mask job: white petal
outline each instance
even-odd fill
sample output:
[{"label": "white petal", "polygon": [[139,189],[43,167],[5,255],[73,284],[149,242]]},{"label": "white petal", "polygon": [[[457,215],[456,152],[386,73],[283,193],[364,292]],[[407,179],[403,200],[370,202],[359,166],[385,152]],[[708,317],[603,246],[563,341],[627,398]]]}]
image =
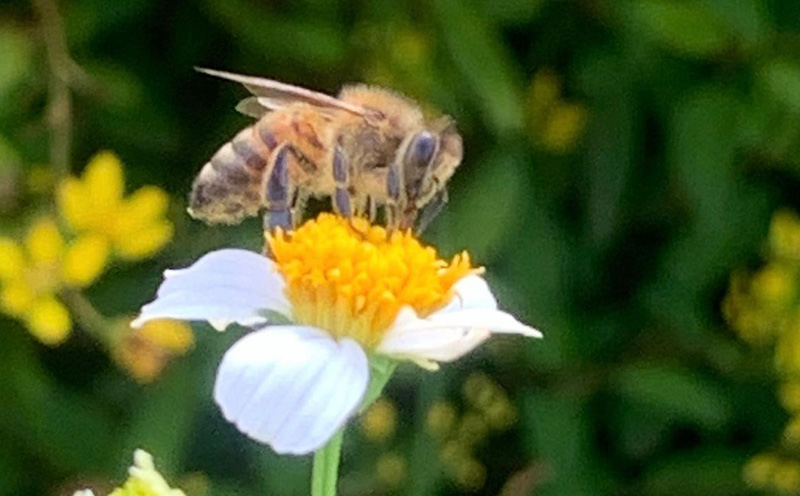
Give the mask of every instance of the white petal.
[{"label": "white petal", "polygon": [[453,286],[455,294],[453,298],[449,304],[436,313],[449,312],[466,309],[488,309],[493,310],[497,309],[497,302],[485,280],[481,277],[473,274],[467,276],[456,282]]},{"label": "white petal", "polygon": [[425,318],[419,318],[412,310],[407,308],[402,310],[378,347],[377,351],[384,354],[429,365],[430,361],[452,361],[474,349],[494,333],[512,333],[532,337],[542,337],[540,332],[520,322],[508,313],[497,310],[497,303],[484,279],[472,274],[457,282],[454,286],[456,296],[446,307]]},{"label": "white petal", "polygon": [[390,330],[377,349],[378,352],[399,359],[407,359],[424,363],[431,361],[442,362],[452,361],[469,352],[490,337],[491,333],[487,329],[456,327],[428,329],[407,329],[399,331]]},{"label": "white petal", "polygon": [[131,325],[138,327],[150,320],[162,318],[171,318],[183,320],[205,320],[214,322],[216,328],[231,322],[238,322],[248,326],[267,321],[261,313],[267,309],[290,316],[290,305],[284,294],[284,281],[275,269],[272,261],[261,255],[244,250],[227,249],[208,253],[186,269],[165,271],[164,280],[158,290],[156,299],[143,307],[139,316]]},{"label": "white petal", "polygon": [[369,380],[369,367],[365,353],[356,342],[347,338],[337,341],[320,329],[297,326],[274,326],[245,335],[227,351],[218,370],[214,394],[224,416],[246,434],[256,440],[268,444],[278,453],[303,454],[312,452],[324,445],[356,411],[366,391]]},{"label": "white petal", "polygon": [[468,309],[460,311],[436,312],[425,319],[418,319],[403,325],[401,330],[437,330],[455,327],[464,328],[483,328],[495,333],[519,334],[529,337],[542,338],[541,332],[522,323],[508,313],[499,310]]}]

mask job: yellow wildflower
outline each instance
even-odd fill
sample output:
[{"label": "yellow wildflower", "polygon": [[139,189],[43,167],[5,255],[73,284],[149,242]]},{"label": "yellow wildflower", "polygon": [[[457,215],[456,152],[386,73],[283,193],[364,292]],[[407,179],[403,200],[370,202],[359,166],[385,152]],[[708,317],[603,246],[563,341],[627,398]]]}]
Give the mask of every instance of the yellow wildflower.
[{"label": "yellow wildflower", "polygon": [[504,430],[510,427],[516,420],[516,412],[503,388],[487,375],[481,372],[471,373],[464,383],[463,388],[463,394],[468,404],[481,413],[490,427],[499,430]]},{"label": "yellow wildflower", "polygon": [[782,406],[790,412],[794,412],[796,413],[800,412],[800,382],[794,380],[783,383],[779,389],[779,396]]},{"label": "yellow wildflower", "polygon": [[462,417],[456,429],[455,437],[465,446],[474,447],[484,442],[488,435],[489,427],[483,416],[473,411],[468,411]]},{"label": "yellow wildflower", "polygon": [[101,274],[107,263],[108,252],[93,246],[91,239],[79,239],[72,243],[66,243],[53,220],[48,218],[40,218],[33,223],[26,234],[22,244],[10,238],[0,238],[0,310],[23,321],[34,336],[44,343],[51,345],[59,344],[67,337],[71,328],[71,319],[68,310],[56,296],[62,289],[71,287],[78,288],[86,286],[91,283]]},{"label": "yellow wildflower", "polygon": [[387,453],[380,456],[376,463],[376,473],[378,478],[384,483],[390,486],[398,486],[403,480],[406,474],[406,461],[401,455],[394,453]]},{"label": "yellow wildflower", "polygon": [[765,488],[771,481],[776,468],[779,463],[779,459],[774,454],[761,454],[754,457],[744,466],[743,473],[743,478],[748,485],[757,488]]},{"label": "yellow wildflower", "polygon": [[443,401],[436,401],[431,407],[426,416],[426,426],[428,431],[434,436],[438,438],[444,438],[451,430],[458,416],[456,409],[451,403]]},{"label": "yellow wildflower", "polygon": [[82,235],[91,237],[91,250],[112,249],[120,258],[131,260],[145,258],[159,251],[172,238],[173,226],[165,217],[169,198],[162,189],[152,186],[142,187],[127,197],[124,196],[125,185],[122,164],[113,153],[105,151],[97,154],[90,161],[81,178],[69,177],[58,186],[57,202],[61,215],[71,228]]},{"label": "yellow wildflower", "polygon": [[[160,473],[155,468],[152,455],[143,450],[136,450],[134,454],[134,465],[129,468],[129,478],[122,487],[117,488],[111,492],[109,496],[185,496],[184,492],[178,489],[172,489]],[[75,493],[73,496],[93,496],[92,491],[86,490],[82,490]]]},{"label": "yellow wildflower", "polygon": [[396,428],[397,412],[395,405],[389,400],[385,398],[378,398],[364,413],[360,420],[361,427],[362,431],[367,438],[372,441],[383,441],[389,439],[394,433]]},{"label": "yellow wildflower", "polygon": [[783,434],[783,440],[784,444],[788,446],[793,448],[800,447],[800,416],[797,416],[790,420],[790,421],[785,428]]},{"label": "yellow wildflower", "polygon": [[788,210],[781,210],[774,214],[770,225],[769,240],[769,244],[772,254],[779,259],[795,263],[800,262],[800,219],[795,213]]},{"label": "yellow wildflower", "polygon": [[161,319],[148,322],[139,329],[131,329],[129,319],[120,323],[121,335],[117,337],[116,343],[113,350],[113,356],[116,362],[132,376],[137,382],[148,383],[157,378],[172,359],[184,354],[194,346],[194,336],[190,326],[182,322],[169,319]]},{"label": "yellow wildflower", "polygon": [[800,491],[800,464],[792,460],[785,460],[774,468],[772,483],[774,488],[781,492],[788,493],[795,493]]},{"label": "yellow wildflower", "polygon": [[586,124],[588,113],[586,109],[582,104],[560,102],[551,109],[544,127],[541,131],[540,139],[544,147],[552,152],[559,153],[565,153],[571,150],[580,137]]},{"label": "yellow wildflower", "polygon": [[800,315],[792,319],[788,319],[778,336],[775,349],[775,362],[777,370],[787,375],[792,376],[800,373]]},{"label": "yellow wildflower", "polygon": [[588,117],[588,112],[584,105],[564,100],[562,96],[562,80],[552,69],[543,69],[535,73],[528,92],[528,118],[533,140],[547,150],[554,153],[566,153],[572,149],[582,134]]}]

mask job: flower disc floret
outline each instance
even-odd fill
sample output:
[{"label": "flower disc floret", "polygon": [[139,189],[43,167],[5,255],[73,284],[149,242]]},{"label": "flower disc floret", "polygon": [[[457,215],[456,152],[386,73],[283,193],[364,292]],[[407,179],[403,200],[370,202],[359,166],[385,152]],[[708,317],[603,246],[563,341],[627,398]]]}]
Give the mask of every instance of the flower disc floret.
[{"label": "flower disc floret", "polygon": [[453,298],[453,285],[467,275],[482,271],[471,266],[469,255],[465,252],[455,256],[450,262],[440,259],[435,249],[421,244],[410,232],[388,232],[383,227],[371,226],[363,219],[348,220],[329,214],[323,214],[290,233],[279,232],[267,238],[277,269],[286,281],[285,294],[291,303],[296,322],[325,329],[336,337],[350,337],[369,348],[375,348],[404,305],[410,307],[420,316],[425,317],[446,305]]}]

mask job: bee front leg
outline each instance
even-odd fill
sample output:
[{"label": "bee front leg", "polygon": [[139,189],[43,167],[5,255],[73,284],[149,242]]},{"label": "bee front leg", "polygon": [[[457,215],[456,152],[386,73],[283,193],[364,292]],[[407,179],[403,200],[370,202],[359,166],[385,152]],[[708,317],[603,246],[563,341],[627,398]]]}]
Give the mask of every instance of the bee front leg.
[{"label": "bee front leg", "polygon": [[378,213],[378,207],[377,203],[374,198],[368,196],[366,200],[367,204],[367,208],[368,216],[370,223],[374,223],[377,217]]},{"label": "bee front leg", "polygon": [[414,232],[418,235],[422,234],[436,217],[440,214],[448,200],[448,194],[446,189],[442,188],[435,195],[425,206],[421,208],[417,220],[417,224]]},{"label": "bee front leg", "polygon": [[391,163],[388,168],[386,185],[387,189],[387,200],[385,209],[386,223],[387,230],[394,231],[400,227],[401,217],[401,184],[400,179],[401,175],[400,166],[396,163]]},{"label": "bee front leg", "polygon": [[349,168],[346,158],[340,148],[336,147],[333,158],[333,173],[335,185],[335,190],[334,197],[332,202],[334,210],[343,217],[348,218],[352,217],[352,210],[350,194],[348,190],[350,185]]},{"label": "bee front leg", "polygon": [[279,227],[285,231],[291,231],[294,226],[290,203],[293,193],[289,178],[289,160],[290,148],[286,144],[276,151],[267,181],[265,195],[267,210],[264,216],[264,231],[272,232]]}]

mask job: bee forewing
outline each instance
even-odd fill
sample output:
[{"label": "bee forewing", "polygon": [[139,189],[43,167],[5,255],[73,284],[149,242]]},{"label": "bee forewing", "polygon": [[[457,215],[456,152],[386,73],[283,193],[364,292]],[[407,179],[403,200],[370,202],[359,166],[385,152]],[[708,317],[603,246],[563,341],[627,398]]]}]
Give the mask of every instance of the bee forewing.
[{"label": "bee forewing", "polygon": [[271,110],[275,108],[262,104],[262,98],[253,96],[244,99],[237,104],[236,109],[239,112],[245,115],[258,119]]},{"label": "bee forewing", "polygon": [[340,109],[361,116],[365,115],[369,112],[364,107],[343,101],[331,96],[296,86],[264,78],[243,75],[203,68],[196,68],[197,71],[217,77],[237,82],[243,85],[253,94],[259,98],[258,102],[263,104],[267,102],[277,108],[284,106],[291,103],[300,102],[319,107]]}]

